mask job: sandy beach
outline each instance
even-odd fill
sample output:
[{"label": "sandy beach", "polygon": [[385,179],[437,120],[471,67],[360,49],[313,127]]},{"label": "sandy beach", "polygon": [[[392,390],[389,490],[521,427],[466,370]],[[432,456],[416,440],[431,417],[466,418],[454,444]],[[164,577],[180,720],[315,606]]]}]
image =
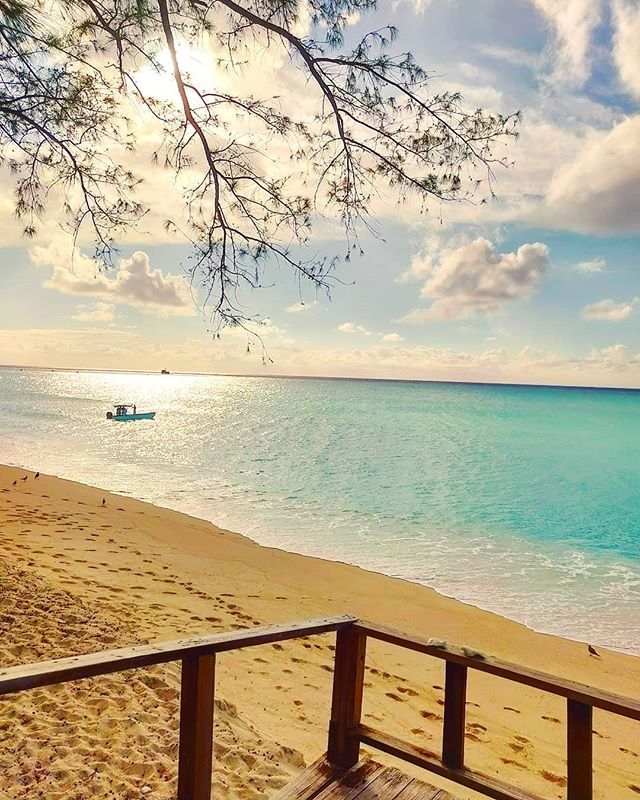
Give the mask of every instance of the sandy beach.
[{"label": "sandy beach", "polygon": [[[585,644],[536,633],[517,623],[442,596],[432,590],[348,566],[269,549],[203,521],[91,487],[4,466],[0,470],[0,666],[8,666],[132,644],[347,612],[391,627],[440,638],[537,669],[634,697],[640,697],[640,659],[602,649],[600,659],[589,655]],[[0,701],[0,798],[148,798],[170,800],[176,779],[179,669],[177,664],[8,696]],[[220,658],[217,681],[214,797],[265,797],[325,751],[331,688],[332,636],[226,654]],[[467,765],[550,798],[565,797],[565,708],[562,700],[484,675],[472,675],[468,692]],[[364,721],[433,750],[438,748],[441,736],[443,663],[378,643],[370,643],[367,662]],[[595,711],[595,797],[614,800],[640,797],[640,725]],[[478,796],[456,788],[459,797]]]}]

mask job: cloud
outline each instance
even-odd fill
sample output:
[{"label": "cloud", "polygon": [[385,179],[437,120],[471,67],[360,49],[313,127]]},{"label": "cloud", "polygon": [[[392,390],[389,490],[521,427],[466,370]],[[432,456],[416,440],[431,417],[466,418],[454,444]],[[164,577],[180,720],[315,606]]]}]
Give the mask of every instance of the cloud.
[{"label": "cloud", "polygon": [[612,14],[614,27],[613,46],[614,59],[621,79],[631,94],[640,97],[640,6],[636,0],[612,0]]},{"label": "cloud", "polygon": [[633,301],[630,303],[617,303],[611,299],[605,299],[589,305],[583,309],[582,316],[584,319],[591,320],[616,321],[625,319],[632,314],[637,301]]},{"label": "cloud", "polygon": [[346,322],[338,325],[338,330],[343,333],[350,334],[357,333],[361,333],[367,336],[371,336],[373,332],[366,329],[364,326],[352,323],[353,322]]},{"label": "cloud", "polygon": [[585,82],[591,71],[590,55],[592,51],[591,45],[593,33],[601,18],[602,6],[601,0],[533,0],[533,3],[546,19],[554,31],[555,41],[552,52],[555,63],[553,78],[554,82],[578,86]]},{"label": "cloud", "polygon": [[640,232],[640,159],[638,155],[638,142],[640,138],[640,114],[627,118],[607,132],[592,135],[572,161],[558,169],[552,178],[543,206],[533,214],[533,221],[554,228],[567,228],[586,234],[626,234]]},{"label": "cloud", "polygon": [[316,301],[309,303],[305,303],[301,301],[286,308],[285,311],[288,313],[300,313],[305,312],[310,310],[316,306]]},{"label": "cloud", "polygon": [[77,305],[75,314],[71,316],[72,320],[85,322],[101,322],[108,323],[113,321],[115,317],[115,305],[98,301],[92,304],[81,304]]},{"label": "cloud", "polygon": [[121,260],[112,277],[110,272],[99,271],[94,261],[76,250],[71,261],[67,248],[55,243],[47,247],[34,247],[29,251],[32,262],[38,266],[52,268],[52,275],[43,285],[65,294],[94,297],[108,303],[128,305],[158,316],[192,316],[196,313],[188,284],[183,277],[164,273],[151,267],[148,255],[138,250],[129,258]]},{"label": "cloud", "polygon": [[580,262],[575,265],[575,269],[580,272],[590,274],[603,272],[605,271],[606,263],[605,259],[601,258],[596,258],[592,260]]},{"label": "cloud", "polygon": [[421,290],[422,297],[433,299],[429,307],[410,311],[401,321],[418,324],[435,319],[461,318],[497,311],[510,301],[527,297],[534,291],[549,265],[548,247],[541,243],[523,244],[516,251],[509,253],[499,253],[495,245],[487,239],[480,237],[473,241],[441,252],[437,260],[428,255],[424,257],[425,262],[420,268],[414,265],[414,273],[429,275]]},{"label": "cloud", "polygon": [[385,334],[380,338],[384,342],[393,343],[397,343],[405,340],[404,338],[398,334],[394,332],[391,333]]}]

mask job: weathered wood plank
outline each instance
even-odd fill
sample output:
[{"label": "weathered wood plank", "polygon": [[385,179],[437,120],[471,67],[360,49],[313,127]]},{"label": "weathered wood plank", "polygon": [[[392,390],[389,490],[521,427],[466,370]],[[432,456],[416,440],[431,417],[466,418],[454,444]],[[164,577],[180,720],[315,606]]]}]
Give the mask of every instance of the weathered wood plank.
[{"label": "weathered wood plank", "polygon": [[316,796],[316,800],[352,800],[360,794],[364,788],[380,774],[384,769],[381,765],[371,760],[363,760],[346,772],[337,780],[329,784],[320,794]]},{"label": "weathered wood plank", "polygon": [[328,785],[333,782],[343,774],[344,770],[333,765],[329,762],[325,754],[304,770],[292,781],[272,796],[270,800],[312,800]]},{"label": "weathered wood plank", "polygon": [[496,800],[541,800],[539,797],[513,786],[467,769],[452,769],[444,765],[434,754],[405,742],[385,733],[360,724],[358,732],[361,743],[378,749],[398,758],[435,773],[447,779],[479,792]]},{"label": "weathered wood plank", "polygon": [[387,767],[381,772],[356,795],[357,800],[395,800],[403,789],[407,788],[411,782],[411,778],[405,774],[396,769],[391,767]]},{"label": "weathered wood plank", "polygon": [[591,800],[593,793],[593,760],[592,707],[588,705],[569,699],[567,703],[567,774],[568,778],[567,789],[567,800]]},{"label": "weathered wood plank", "polygon": [[458,800],[454,796],[442,789],[436,787],[414,778],[408,786],[400,792],[395,800]]},{"label": "weathered wood plank", "polygon": [[494,658],[490,656],[480,657],[469,657],[459,648],[451,646],[437,647],[428,644],[428,639],[395,631],[367,622],[358,621],[354,626],[371,637],[392,644],[484,672],[605,710],[629,718],[640,720],[640,699],[622,696]]},{"label": "weathered wood plank", "polygon": [[252,629],[213,634],[208,636],[194,637],[167,642],[106,651],[20,666],[0,670],[0,695],[31,688],[46,686],[89,677],[179,660],[191,656],[199,656],[339,630],[353,624],[355,617],[344,615],[332,617],[267,626]]},{"label": "weathered wood plank", "polygon": [[446,662],[443,735],[442,754],[442,761],[448,767],[454,769],[462,769],[464,762],[465,725],[467,674],[467,667],[453,662]]},{"label": "weathered wood plank", "polygon": [[333,685],[332,703],[328,742],[327,756],[331,763],[347,768],[357,763],[359,759],[359,741],[355,732],[361,717],[366,651],[366,636],[351,626],[337,631]]},{"label": "weathered wood plank", "polygon": [[211,787],[213,744],[213,721],[215,678],[215,654],[200,656],[190,656],[182,660],[178,785],[177,800],[211,800]]}]

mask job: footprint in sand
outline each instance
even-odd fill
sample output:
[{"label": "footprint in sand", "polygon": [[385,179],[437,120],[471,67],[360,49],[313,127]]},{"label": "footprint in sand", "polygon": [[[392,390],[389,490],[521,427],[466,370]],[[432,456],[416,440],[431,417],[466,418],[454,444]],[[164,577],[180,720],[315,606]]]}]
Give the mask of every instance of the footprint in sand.
[{"label": "footprint in sand", "polygon": [[639,754],[629,749],[623,747],[619,747],[620,752],[630,755],[637,758]]},{"label": "footprint in sand", "polygon": [[398,686],[400,687],[396,687],[397,691],[403,694],[406,694],[411,697],[416,697],[420,694],[419,693],[407,687],[402,687]]},{"label": "footprint in sand", "polygon": [[396,701],[401,702],[403,701],[403,698],[391,692],[386,692],[386,696]]},{"label": "footprint in sand", "polygon": [[628,788],[635,793],[640,794],[640,786],[639,786],[635,784],[630,784],[629,783]]},{"label": "footprint in sand", "polygon": [[564,777],[548,771],[543,769],[539,774],[543,777],[543,779],[556,785],[562,787],[566,787],[567,783],[567,779]]},{"label": "footprint in sand", "polygon": [[442,720],[442,716],[436,713],[424,710],[420,712],[422,717],[426,719],[433,720]]},{"label": "footprint in sand", "polygon": [[519,735],[515,735],[514,738],[518,741],[525,744],[529,744],[531,742],[526,737]]},{"label": "footprint in sand", "polygon": [[511,707],[503,707],[505,711],[506,710],[517,714],[521,713],[518,709]]},{"label": "footprint in sand", "polygon": [[520,769],[527,769],[527,766],[516,761],[511,759],[505,758],[500,758],[501,762],[507,765],[514,766]]},{"label": "footprint in sand", "polygon": [[562,723],[561,722],[560,720],[554,717],[546,716],[543,715],[541,718],[544,720],[552,722],[558,724]]}]

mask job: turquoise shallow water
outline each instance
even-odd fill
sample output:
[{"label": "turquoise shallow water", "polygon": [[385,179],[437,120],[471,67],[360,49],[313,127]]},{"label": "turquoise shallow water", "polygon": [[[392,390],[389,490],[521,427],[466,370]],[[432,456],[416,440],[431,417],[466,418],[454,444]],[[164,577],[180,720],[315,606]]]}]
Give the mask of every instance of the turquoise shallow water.
[{"label": "turquoise shallow water", "polygon": [[[278,379],[0,370],[0,460],[87,482],[201,516],[273,546],[357,564],[435,587],[443,592],[519,620],[535,628],[640,653],[640,392],[505,386],[301,379]],[[154,422],[115,423],[105,421],[105,411],[118,400],[159,412]]]}]

